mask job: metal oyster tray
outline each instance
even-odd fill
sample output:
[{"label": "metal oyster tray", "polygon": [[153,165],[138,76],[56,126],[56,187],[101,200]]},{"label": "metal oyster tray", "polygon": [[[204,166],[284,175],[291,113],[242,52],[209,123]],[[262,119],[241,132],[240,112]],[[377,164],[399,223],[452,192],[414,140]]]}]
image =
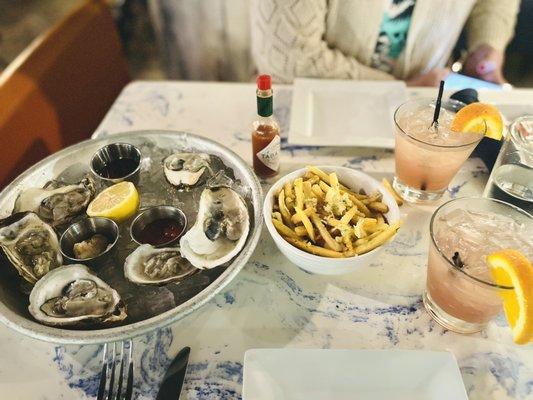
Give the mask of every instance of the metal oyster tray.
[{"label": "metal oyster tray", "polygon": [[23,173],[0,193],[0,219],[11,214],[16,197],[21,190],[30,187],[41,187],[49,180],[58,178],[68,183],[78,181],[81,176],[89,171],[89,160],[96,150],[109,143],[126,142],[136,146],[142,151],[141,174],[138,187],[141,198],[140,210],[155,205],[169,204],[182,208],[188,218],[188,229],[196,219],[197,206],[203,185],[182,193],[166,182],[161,161],[173,151],[187,151],[204,152],[215,156],[217,170],[221,169],[237,183],[234,187],[244,198],[249,209],[250,219],[250,231],[245,246],[235,258],[228,263],[210,270],[203,270],[181,283],[162,286],[138,286],[127,281],[123,275],[123,260],[136,246],[129,236],[129,221],[120,224],[119,250],[112,262],[95,269],[96,274],[118,291],[128,307],[128,318],[120,324],[100,329],[64,329],[46,326],[34,321],[27,309],[28,303],[27,296],[20,289],[18,278],[12,274],[5,258],[0,258],[0,321],[23,334],[39,339],[59,343],[86,344],[124,340],[168,325],[194,311],[212,298],[237,275],[246,263],[258,243],[262,221],[261,209],[262,193],[260,183],[249,167],[236,153],[213,141],[189,133],[157,130],[122,133],[101,139],[88,140],[62,150],[46,158]]}]

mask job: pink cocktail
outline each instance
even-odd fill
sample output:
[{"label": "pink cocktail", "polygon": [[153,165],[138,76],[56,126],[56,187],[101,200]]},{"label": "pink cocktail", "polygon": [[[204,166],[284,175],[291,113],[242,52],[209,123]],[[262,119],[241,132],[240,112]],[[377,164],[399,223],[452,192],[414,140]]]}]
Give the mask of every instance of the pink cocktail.
[{"label": "pink cocktail", "polygon": [[513,289],[499,286],[492,282],[490,271],[486,263],[486,256],[495,251],[509,248],[519,250],[529,258],[533,259],[533,217],[520,209],[504,202],[487,198],[459,198],[451,201],[438,208],[431,220],[430,229],[431,237],[428,258],[427,285],[423,300],[426,308],[435,320],[448,329],[461,333],[470,333],[479,331],[502,310],[500,292]]},{"label": "pink cocktail", "polygon": [[455,114],[464,104],[453,100],[443,101],[438,126],[432,125],[435,107],[433,101],[429,99],[410,100],[402,105],[396,110],[394,117],[396,129],[395,142],[395,156],[396,172],[394,180],[394,187],[406,200],[411,202],[434,201],[441,197],[451,181],[484,135],[477,133],[452,132],[450,126]]}]

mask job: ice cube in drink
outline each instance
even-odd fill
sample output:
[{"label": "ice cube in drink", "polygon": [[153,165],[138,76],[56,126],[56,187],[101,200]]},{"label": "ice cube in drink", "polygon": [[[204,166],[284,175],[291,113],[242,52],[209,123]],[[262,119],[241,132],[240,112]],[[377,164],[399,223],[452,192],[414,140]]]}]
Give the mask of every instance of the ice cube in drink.
[{"label": "ice cube in drink", "polygon": [[481,139],[483,135],[478,133],[458,132],[451,131],[450,127],[455,114],[464,104],[451,100],[443,102],[443,106],[440,113],[438,125],[432,125],[435,106],[430,99],[409,101],[398,108],[394,116],[396,128],[395,151],[396,174],[394,182],[395,188],[409,201],[432,201],[440,198],[459,169]]},{"label": "ice cube in drink", "polygon": [[427,285],[424,301],[426,307],[432,316],[441,324],[447,328],[462,333],[469,333],[481,330],[488,322],[501,312],[501,301],[498,291],[513,290],[499,287],[492,282],[490,271],[486,264],[486,256],[495,251],[509,248],[518,250],[533,260],[533,220],[531,216],[515,207],[492,199],[474,198],[460,198],[447,203],[436,211],[431,221],[431,239],[428,258]]}]

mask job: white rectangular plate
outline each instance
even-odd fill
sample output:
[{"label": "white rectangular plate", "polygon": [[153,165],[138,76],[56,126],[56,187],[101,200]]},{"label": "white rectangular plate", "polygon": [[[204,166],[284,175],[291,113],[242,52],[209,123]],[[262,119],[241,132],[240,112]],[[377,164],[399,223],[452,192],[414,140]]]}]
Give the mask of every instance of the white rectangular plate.
[{"label": "white rectangular plate", "polygon": [[405,83],[401,81],[382,82],[377,81],[330,80],[312,79],[295,79],[294,84],[291,113],[291,119],[288,139],[290,144],[329,146],[352,146],[394,148],[394,129],[393,114],[398,105],[407,99]]},{"label": "white rectangular plate", "polygon": [[468,400],[461,376],[455,357],[448,352],[385,350],[263,349],[252,349],[245,353],[244,367],[243,400],[354,400],[382,400],[386,399],[403,400]]}]

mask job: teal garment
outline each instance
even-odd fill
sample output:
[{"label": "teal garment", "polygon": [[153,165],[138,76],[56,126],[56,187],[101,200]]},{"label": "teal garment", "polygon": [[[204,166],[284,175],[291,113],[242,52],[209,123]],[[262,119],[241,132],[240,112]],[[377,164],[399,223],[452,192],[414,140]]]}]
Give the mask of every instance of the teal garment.
[{"label": "teal garment", "polygon": [[390,4],[384,15],[380,29],[378,39],[372,59],[371,66],[382,71],[389,73],[393,70],[396,61],[404,49],[411,21],[412,14],[415,4],[415,0],[391,0]]}]

